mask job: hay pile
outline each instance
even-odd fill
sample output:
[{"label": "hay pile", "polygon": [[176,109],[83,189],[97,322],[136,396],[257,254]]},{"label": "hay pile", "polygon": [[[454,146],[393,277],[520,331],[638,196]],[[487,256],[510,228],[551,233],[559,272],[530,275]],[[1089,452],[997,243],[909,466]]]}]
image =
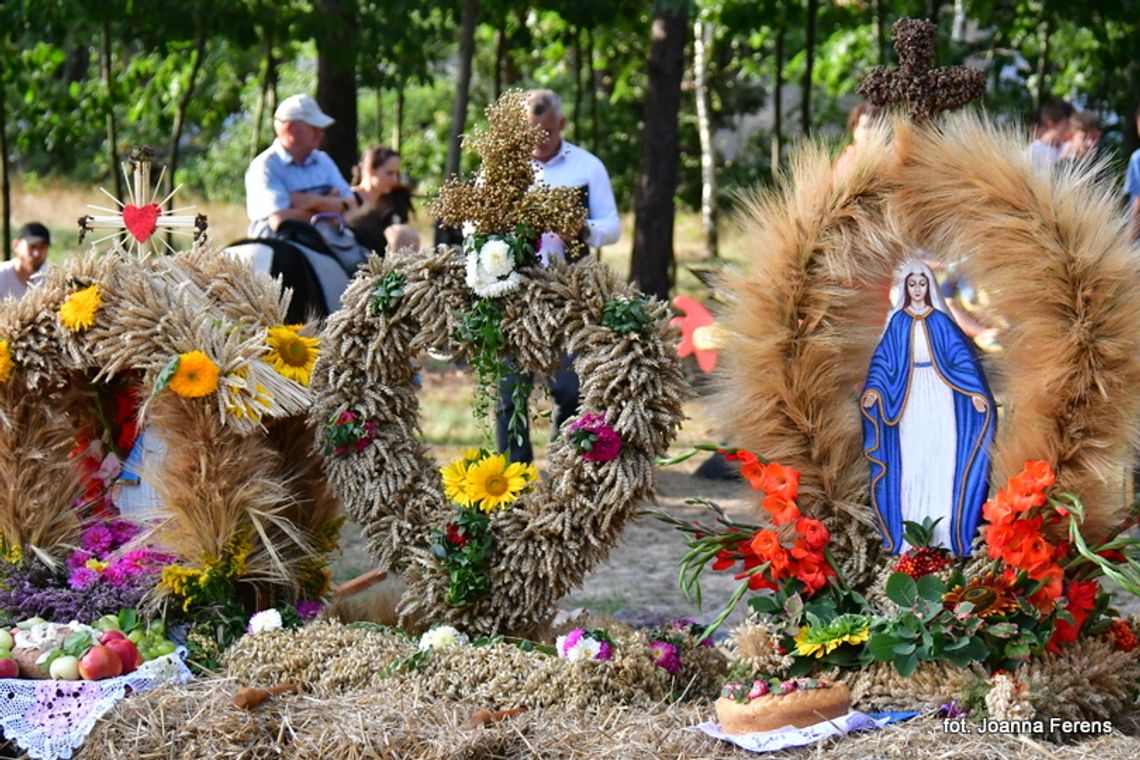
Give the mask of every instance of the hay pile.
[{"label": "hay pile", "polygon": [[[754,758],[753,754],[683,729],[712,717],[711,706],[675,705],[646,709],[615,707],[591,711],[539,709],[480,728],[467,725],[480,703],[427,700],[423,695],[393,684],[373,691],[353,691],[328,699],[306,694],[276,698],[249,713],[235,708],[229,700],[242,684],[232,679],[210,679],[126,699],[99,721],[77,758],[135,757],[140,758],[426,758]],[[1068,747],[1014,735],[949,734],[942,731],[940,718],[924,717],[876,731],[828,741],[811,747],[768,755],[775,760],[846,757],[905,758],[1039,758],[1131,760],[1140,754],[1140,740],[1114,733]]]}]

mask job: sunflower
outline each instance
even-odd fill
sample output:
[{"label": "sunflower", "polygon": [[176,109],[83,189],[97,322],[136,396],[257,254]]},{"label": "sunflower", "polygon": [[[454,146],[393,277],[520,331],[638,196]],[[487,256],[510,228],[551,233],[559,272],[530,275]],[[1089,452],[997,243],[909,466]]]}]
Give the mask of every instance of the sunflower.
[{"label": "sunflower", "polygon": [[14,368],[14,364],[12,360],[7,340],[0,340],[0,382],[6,382],[9,378]]},{"label": "sunflower", "polygon": [[218,388],[219,368],[206,354],[198,350],[189,352],[179,355],[177,366],[169,382],[169,388],[177,394],[186,398],[196,398],[208,395],[215,392]]},{"label": "sunflower", "polygon": [[1019,606],[1016,592],[1013,587],[1013,580],[1002,575],[987,572],[984,576],[972,578],[965,586],[956,586],[941,597],[947,609],[956,612],[959,604],[967,602],[973,605],[972,614],[984,619],[1006,615],[1017,610]]},{"label": "sunflower", "polygon": [[868,616],[849,614],[839,616],[825,625],[801,627],[795,638],[796,647],[795,654],[802,656],[815,655],[816,658],[821,658],[844,644],[858,645],[867,641],[870,637],[869,628],[870,621]]},{"label": "sunflower", "polygon": [[320,352],[318,348],[318,339],[299,335],[297,331],[301,325],[281,326],[269,328],[267,342],[270,348],[269,353],[264,357],[264,361],[272,365],[274,370],[283,376],[305,386],[309,385],[311,373],[316,359]]},{"label": "sunflower", "polygon": [[498,454],[486,457],[467,470],[467,495],[470,500],[486,513],[514,501],[527,486],[526,465],[519,463],[508,464],[504,455]]},{"label": "sunflower", "polygon": [[470,507],[472,503],[467,491],[468,482],[467,480],[468,466],[466,458],[461,458],[442,468],[441,471],[445,494],[449,499],[463,507]]},{"label": "sunflower", "polygon": [[59,317],[64,327],[74,332],[86,330],[94,324],[95,315],[102,302],[99,284],[93,284],[81,290],[76,291],[67,296],[59,309]]}]

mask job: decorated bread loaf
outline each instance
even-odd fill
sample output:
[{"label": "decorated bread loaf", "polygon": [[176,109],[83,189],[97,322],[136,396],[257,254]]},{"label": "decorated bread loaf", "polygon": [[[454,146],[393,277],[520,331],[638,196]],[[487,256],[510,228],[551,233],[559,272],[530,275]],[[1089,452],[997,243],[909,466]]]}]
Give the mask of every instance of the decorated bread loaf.
[{"label": "decorated bread loaf", "polygon": [[798,678],[784,681],[774,680],[746,683],[731,683],[725,686],[715,705],[718,722],[725,733],[735,735],[769,731],[788,726],[800,728],[845,715],[850,709],[849,689],[844,684],[817,679]]}]

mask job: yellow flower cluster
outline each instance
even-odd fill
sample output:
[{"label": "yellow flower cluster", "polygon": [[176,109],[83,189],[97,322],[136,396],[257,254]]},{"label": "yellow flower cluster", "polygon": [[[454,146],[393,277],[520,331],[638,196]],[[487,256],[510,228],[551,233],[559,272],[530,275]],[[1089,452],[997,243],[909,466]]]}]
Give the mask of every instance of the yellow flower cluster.
[{"label": "yellow flower cluster", "polygon": [[0,339],[0,382],[6,382],[10,377],[14,367],[7,341]]},{"label": "yellow flower cluster", "polygon": [[231,386],[227,397],[226,412],[236,420],[249,419],[259,422],[265,411],[271,408],[273,403],[273,395],[260,382],[251,384],[248,378],[248,368],[242,367],[231,374],[231,377],[237,377],[243,382],[237,387]]},{"label": "yellow flower cluster", "polygon": [[252,543],[245,537],[232,540],[221,557],[203,556],[200,568],[177,564],[171,564],[164,567],[160,577],[159,588],[182,600],[181,609],[187,613],[195,602],[222,601],[211,597],[232,594],[231,584],[239,579],[245,573],[247,557],[252,550]]},{"label": "yellow flower cluster", "polygon": [[492,454],[476,449],[470,449],[462,457],[441,469],[445,495],[461,507],[476,508],[488,514],[495,509],[509,505],[530,488],[538,479],[538,472],[533,464],[508,463],[504,454]]},{"label": "yellow flower cluster", "polygon": [[77,332],[90,328],[94,323],[95,315],[102,303],[100,288],[98,284],[93,284],[85,288],[69,294],[59,308],[59,315],[62,325],[70,331]]},{"label": "yellow flower cluster", "polygon": [[262,360],[273,366],[274,370],[283,376],[305,386],[309,385],[312,370],[320,351],[318,347],[319,342],[317,338],[299,335],[300,325],[281,325],[276,327],[269,328],[267,342],[270,350]]}]

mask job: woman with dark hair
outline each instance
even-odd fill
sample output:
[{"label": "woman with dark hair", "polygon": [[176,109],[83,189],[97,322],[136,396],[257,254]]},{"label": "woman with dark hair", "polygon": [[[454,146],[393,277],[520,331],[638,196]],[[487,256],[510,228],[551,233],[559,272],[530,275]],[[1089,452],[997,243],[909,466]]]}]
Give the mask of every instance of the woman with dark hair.
[{"label": "woman with dark hair", "polygon": [[957,556],[969,556],[989,485],[989,451],[996,423],[995,402],[971,345],[948,312],[929,266],[914,260],[900,270],[895,298],[882,336],[872,358],[860,401],[864,433],[864,454],[870,465],[871,501],[886,552],[896,555],[905,549],[903,523],[937,519],[932,546],[944,545]]},{"label": "woman with dark hair", "polygon": [[[401,230],[412,230],[405,225],[413,211],[410,188],[400,182],[400,153],[383,146],[372,146],[365,151],[353,173],[353,190],[359,202],[359,208],[348,213],[346,221],[359,243],[381,255],[387,251],[389,237],[396,238],[391,229],[399,225]],[[406,239],[406,234],[398,237]]]}]

